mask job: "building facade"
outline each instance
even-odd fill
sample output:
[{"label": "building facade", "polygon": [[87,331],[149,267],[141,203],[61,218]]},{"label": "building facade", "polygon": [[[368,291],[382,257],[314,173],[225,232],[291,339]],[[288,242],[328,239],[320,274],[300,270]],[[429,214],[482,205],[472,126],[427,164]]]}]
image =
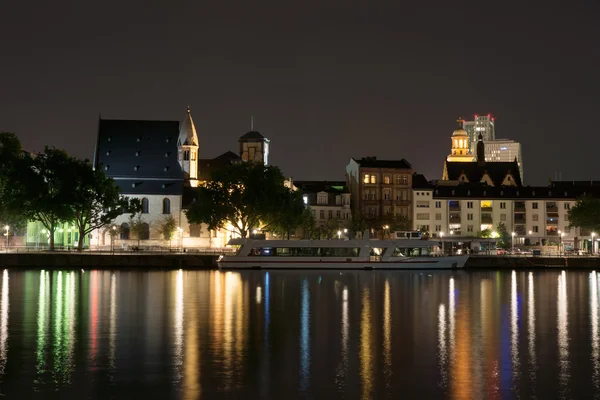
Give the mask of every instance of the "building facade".
[{"label": "building facade", "polygon": [[368,158],[356,159],[352,158],[346,168],[346,174],[348,189],[351,195],[352,213],[361,214],[368,218],[381,218],[388,215],[402,216],[410,219],[412,215],[412,180],[413,172],[411,164],[404,159],[398,160],[379,160],[375,157],[366,157]]},{"label": "building facade", "polygon": [[492,141],[483,141],[485,148],[485,162],[512,162],[516,159],[519,169],[521,180],[523,183],[523,162],[521,144],[513,140],[505,139],[500,139]]},{"label": "building facade", "polygon": [[318,226],[323,227],[327,226],[329,220],[335,220],[337,224],[349,228],[351,221],[351,196],[346,186],[346,182],[330,181],[294,181],[294,187],[301,192],[305,206],[309,207],[312,212]]},{"label": "building facade", "polygon": [[475,114],[472,120],[464,121],[463,127],[467,133],[469,142],[469,147],[472,153],[475,154],[477,141],[480,134],[482,135],[484,141],[495,141],[495,118],[490,115],[492,114],[482,115]]}]

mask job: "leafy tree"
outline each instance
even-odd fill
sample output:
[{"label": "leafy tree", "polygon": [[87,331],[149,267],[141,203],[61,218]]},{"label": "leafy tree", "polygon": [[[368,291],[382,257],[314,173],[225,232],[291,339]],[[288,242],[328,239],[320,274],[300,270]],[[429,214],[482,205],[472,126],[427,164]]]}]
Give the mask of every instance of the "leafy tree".
[{"label": "leafy tree", "polygon": [[576,204],[568,211],[569,229],[577,227],[586,230],[594,232],[600,232],[600,199],[589,196],[585,196],[578,199]]},{"label": "leafy tree", "polygon": [[302,238],[307,239],[311,238],[316,229],[316,220],[314,216],[310,207],[306,207],[303,212],[300,218],[301,222],[299,228],[302,230]]},{"label": "leafy tree", "polygon": [[491,238],[492,236],[492,231],[489,229],[485,229],[477,232],[477,237],[482,238]]},{"label": "leafy tree", "polygon": [[82,251],[85,236],[93,231],[111,223],[119,216],[126,212],[131,213],[131,217],[141,210],[141,201],[135,198],[130,199],[120,194],[120,189],[113,179],[107,177],[102,168],[93,169],[92,165],[86,160],[71,160],[75,173],[75,186],[71,198],[71,204],[76,226],[79,233],[78,250]]},{"label": "leafy tree", "polygon": [[8,225],[11,232],[20,232],[24,230],[27,221],[23,212],[23,204],[17,193],[17,189],[20,178],[19,174],[23,165],[24,154],[19,140],[15,134],[1,131],[0,136],[0,226]]},{"label": "leafy tree", "polygon": [[502,222],[500,222],[497,227],[498,239],[497,246],[503,249],[507,249],[511,248],[512,244],[511,243],[511,237],[506,228],[505,224]]},{"label": "leafy tree", "polygon": [[76,161],[62,150],[46,147],[44,152],[33,157],[25,156],[21,163],[20,180],[13,182],[15,186],[12,198],[20,201],[24,216],[30,220],[39,221],[48,231],[50,235],[49,249],[54,251],[54,234],[60,222],[72,221],[75,215],[72,208],[73,195],[77,180],[75,167]]},{"label": "leafy tree", "polygon": [[140,242],[146,235],[149,231],[149,225],[145,222],[140,213],[135,217],[130,217],[129,221],[130,231],[137,240],[138,242],[138,249],[140,245]]},{"label": "leafy tree", "polygon": [[331,239],[337,237],[337,232],[339,231],[343,231],[343,229],[346,229],[343,220],[342,220],[338,218],[332,218],[328,219],[324,228],[325,228],[325,232],[328,239]]},{"label": "leafy tree", "polygon": [[164,217],[159,228],[160,232],[164,239],[170,242],[175,234],[177,227],[177,223],[172,215],[167,215],[169,216]]},{"label": "leafy tree", "polygon": [[357,232],[363,233],[368,227],[368,222],[367,220],[361,212],[357,212],[352,214],[351,226],[351,230],[355,236]]},{"label": "leafy tree", "polygon": [[296,191],[282,190],[279,194],[279,199],[273,203],[279,208],[271,210],[273,211],[262,221],[268,223],[272,231],[279,233],[282,237],[286,237],[289,241],[291,233],[300,227],[303,222],[303,216],[305,209],[301,193]]},{"label": "leafy tree", "polygon": [[284,178],[280,170],[276,167],[254,162],[246,162],[227,166],[214,172],[211,180],[206,185],[199,188],[195,200],[186,212],[189,223],[206,223],[209,230],[224,229],[237,233],[243,238],[247,237],[251,229],[259,226],[264,221],[267,225],[263,229],[269,229],[269,225],[281,220],[281,214],[296,208],[289,203],[290,190],[284,186]]}]

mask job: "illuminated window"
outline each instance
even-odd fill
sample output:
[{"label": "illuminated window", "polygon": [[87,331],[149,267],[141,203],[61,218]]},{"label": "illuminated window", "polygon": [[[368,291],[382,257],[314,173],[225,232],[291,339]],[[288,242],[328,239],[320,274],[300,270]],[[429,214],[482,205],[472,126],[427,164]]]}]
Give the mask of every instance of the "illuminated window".
[{"label": "illuminated window", "polygon": [[386,184],[390,184],[391,182],[391,177],[389,175],[385,175],[384,178],[384,183]]},{"label": "illuminated window", "polygon": [[369,183],[370,181],[370,176],[369,174],[365,174],[364,177],[363,182],[365,183]]},{"label": "illuminated window", "polygon": [[191,153],[191,160],[194,161],[196,160],[196,154],[193,150]]},{"label": "illuminated window", "polygon": [[374,184],[377,183],[377,176],[373,174],[373,175],[370,176],[370,183]]}]

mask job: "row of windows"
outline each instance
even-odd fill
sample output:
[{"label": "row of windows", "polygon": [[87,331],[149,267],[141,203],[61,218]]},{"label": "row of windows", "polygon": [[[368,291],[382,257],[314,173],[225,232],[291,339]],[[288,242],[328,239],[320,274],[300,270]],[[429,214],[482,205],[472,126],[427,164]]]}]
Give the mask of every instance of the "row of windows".
[{"label": "row of windows", "polygon": [[[348,212],[343,213],[339,210],[337,210],[336,213],[336,218],[339,219],[349,219],[350,217]],[[325,210],[320,210],[319,217],[321,220],[325,219]],[[328,210],[327,219],[332,219],[333,217],[333,210]],[[316,217],[315,212],[315,210],[312,210],[314,216]]]},{"label": "row of windows", "polygon": [[[164,198],[162,202],[162,214],[170,214],[171,212],[171,204],[170,199],[166,198]],[[142,209],[141,213],[144,214],[148,214],[149,212],[149,202],[148,198],[142,198],[141,202],[142,204]]]},{"label": "row of windows", "polygon": [[[138,150],[134,153],[136,157],[141,155],[141,150]],[[108,156],[112,153],[112,150],[107,150],[105,154]],[[170,152],[165,152],[164,155],[166,157],[170,157],[168,156],[172,153]]]},{"label": "row of windows", "polygon": [[[166,143],[169,143],[172,139],[172,137],[167,137],[165,140]],[[142,138],[142,136],[138,136],[136,139],[137,142],[141,142]],[[112,137],[110,135],[108,138],[107,136],[107,141],[110,142],[112,141]],[[150,139],[149,137],[148,140]]]},{"label": "row of windows", "polygon": [[[394,180],[391,174],[383,174],[383,184],[392,184],[393,181],[397,185],[408,185],[409,180],[407,175],[396,175]],[[368,184],[375,184],[378,182],[379,174],[363,174],[363,183]]]},{"label": "row of windows", "polygon": [[[408,190],[399,190],[395,191],[395,197],[392,190],[383,190],[383,200],[409,201]],[[379,200],[380,198],[378,194],[376,189],[365,189],[363,192],[363,200]]]}]

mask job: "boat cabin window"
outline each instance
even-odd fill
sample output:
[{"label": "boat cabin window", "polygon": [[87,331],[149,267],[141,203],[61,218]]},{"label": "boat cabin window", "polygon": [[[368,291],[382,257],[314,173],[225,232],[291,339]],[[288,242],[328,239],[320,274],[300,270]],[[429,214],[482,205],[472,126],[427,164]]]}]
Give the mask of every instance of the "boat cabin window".
[{"label": "boat cabin window", "polygon": [[293,257],[357,257],[359,253],[359,248],[347,248],[343,247],[337,248],[309,247],[281,247],[277,248],[253,248],[248,256],[280,256],[284,257],[288,256]]},{"label": "boat cabin window", "polygon": [[397,247],[392,254],[392,257],[399,257],[406,256],[411,257],[426,256],[430,255],[431,252],[429,248],[405,248]]}]

